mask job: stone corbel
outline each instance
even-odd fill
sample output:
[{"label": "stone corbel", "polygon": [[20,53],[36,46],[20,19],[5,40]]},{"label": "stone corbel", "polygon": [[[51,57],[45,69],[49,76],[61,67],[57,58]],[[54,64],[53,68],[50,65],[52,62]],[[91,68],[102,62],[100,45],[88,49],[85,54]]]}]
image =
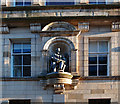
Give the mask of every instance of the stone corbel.
[{"label": "stone corbel", "polygon": [[113,22],[112,25],[112,31],[120,31],[120,22]]},{"label": "stone corbel", "polygon": [[78,30],[85,32],[88,32],[89,30],[89,22],[79,22],[78,25]]},{"label": "stone corbel", "polygon": [[36,33],[41,31],[41,24],[39,23],[31,23],[30,26],[30,30],[32,33]]},{"label": "stone corbel", "polygon": [[9,33],[9,29],[7,25],[5,24],[3,25],[1,25],[0,28],[0,33],[3,34],[8,34]]}]

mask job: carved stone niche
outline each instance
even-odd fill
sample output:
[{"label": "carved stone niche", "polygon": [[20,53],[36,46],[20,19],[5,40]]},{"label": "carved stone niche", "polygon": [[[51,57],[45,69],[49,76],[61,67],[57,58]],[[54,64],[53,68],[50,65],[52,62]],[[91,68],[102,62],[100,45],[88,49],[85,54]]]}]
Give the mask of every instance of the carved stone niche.
[{"label": "carved stone niche", "polygon": [[9,29],[7,25],[5,24],[3,25],[1,25],[0,28],[0,33],[3,34],[8,34],[9,33]]},{"label": "carved stone niche", "polygon": [[87,22],[79,22],[78,25],[78,30],[84,31],[87,32],[89,31],[89,23]]},{"label": "carved stone niche", "polygon": [[41,30],[41,24],[39,23],[31,23],[30,26],[30,31],[33,33],[40,32]]},{"label": "carved stone niche", "polygon": [[120,31],[120,22],[113,22],[112,25],[112,31]]},{"label": "carved stone niche", "polygon": [[[47,83],[46,84],[45,86],[44,84],[44,89],[48,89],[47,88],[52,86],[54,90],[55,95],[56,94],[60,94],[64,93],[65,90],[71,90],[75,89],[79,81],[79,76],[75,76],[71,74],[73,73],[71,72],[76,71],[72,69],[75,68],[76,69],[75,66],[73,67],[71,63],[74,63],[72,62],[76,60],[71,60],[71,56],[73,56],[72,51],[74,48],[73,44],[72,43],[72,42],[67,39],[63,38],[54,38],[49,41],[48,42],[46,46],[45,44],[45,50],[47,50],[47,56],[44,56],[48,58],[44,58],[45,60],[48,59],[47,64],[48,62],[47,66],[45,62],[44,64],[43,62],[44,70],[48,69],[47,70],[48,73],[43,77],[46,78]],[[50,57],[55,54],[57,48],[60,48],[61,49],[60,54],[66,58],[67,58],[66,63],[67,63],[64,71],[59,70],[55,71],[53,70],[54,68],[51,70],[50,63],[51,59]],[[51,41],[51,44],[48,45],[48,43],[50,43]],[[46,69],[45,67],[46,65]],[[46,48],[47,47],[49,48]],[[74,56],[75,58],[75,55]]]}]

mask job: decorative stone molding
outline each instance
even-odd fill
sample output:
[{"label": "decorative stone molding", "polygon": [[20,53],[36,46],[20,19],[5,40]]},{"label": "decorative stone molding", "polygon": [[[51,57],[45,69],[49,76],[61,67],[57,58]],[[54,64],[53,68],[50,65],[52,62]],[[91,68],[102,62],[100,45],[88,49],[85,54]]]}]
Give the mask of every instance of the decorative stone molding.
[{"label": "decorative stone molding", "polygon": [[75,31],[76,29],[74,26],[67,22],[53,22],[45,26],[42,30],[43,31]]},{"label": "decorative stone molding", "polygon": [[112,25],[112,31],[120,31],[120,22],[113,22]]},{"label": "decorative stone molding", "polygon": [[30,31],[33,33],[40,32],[41,30],[41,24],[39,23],[31,23],[30,26]]},{"label": "decorative stone molding", "polygon": [[85,32],[89,31],[89,23],[87,22],[82,22],[84,23],[80,22],[78,24],[78,30],[85,31],[87,31]]},{"label": "decorative stone molding", "polygon": [[9,33],[9,29],[7,25],[4,25],[0,26],[0,33],[3,34],[8,34]]},{"label": "decorative stone molding", "polygon": [[45,44],[43,48],[43,50],[48,50],[49,46],[53,43],[57,42],[61,41],[59,42],[64,42],[70,46],[71,50],[75,50],[75,47],[71,40],[67,39],[68,38],[63,38],[59,37],[58,39],[58,37],[54,37],[54,38],[49,39]]}]

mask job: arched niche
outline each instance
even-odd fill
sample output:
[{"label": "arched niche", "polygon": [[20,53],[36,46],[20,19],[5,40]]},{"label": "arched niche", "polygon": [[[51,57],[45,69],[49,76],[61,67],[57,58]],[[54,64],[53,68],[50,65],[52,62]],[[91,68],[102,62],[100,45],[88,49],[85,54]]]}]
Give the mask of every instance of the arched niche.
[{"label": "arched niche", "polygon": [[[50,60],[50,57],[55,53],[56,49],[56,48],[60,48],[61,49],[61,53],[67,60],[67,65],[65,71],[68,72],[73,72],[71,71],[76,70],[76,62],[75,60],[71,60],[71,58],[74,59],[76,59],[76,51],[74,45],[71,40],[70,40],[66,38],[55,37],[50,39],[45,43],[45,44],[43,48],[44,56],[44,62],[43,60],[44,64],[43,62],[44,66],[43,64],[45,70],[48,72],[50,72],[50,65],[49,67],[50,63],[49,64]],[[72,65],[74,62],[74,66]]]},{"label": "arched niche", "polygon": [[43,31],[73,31],[77,29],[74,27],[74,26],[67,22],[63,22],[59,21],[61,22],[57,21],[59,22],[53,22],[45,26],[42,30]]}]

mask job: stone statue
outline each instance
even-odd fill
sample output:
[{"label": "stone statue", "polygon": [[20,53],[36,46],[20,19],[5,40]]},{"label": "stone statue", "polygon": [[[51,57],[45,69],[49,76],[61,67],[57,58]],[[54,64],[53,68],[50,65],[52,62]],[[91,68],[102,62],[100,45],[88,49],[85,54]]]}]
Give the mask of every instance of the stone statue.
[{"label": "stone statue", "polygon": [[52,69],[53,72],[64,72],[66,66],[65,62],[66,64],[66,60],[60,53],[60,48],[58,48],[57,47],[56,52],[51,58],[51,65],[50,65]]}]

